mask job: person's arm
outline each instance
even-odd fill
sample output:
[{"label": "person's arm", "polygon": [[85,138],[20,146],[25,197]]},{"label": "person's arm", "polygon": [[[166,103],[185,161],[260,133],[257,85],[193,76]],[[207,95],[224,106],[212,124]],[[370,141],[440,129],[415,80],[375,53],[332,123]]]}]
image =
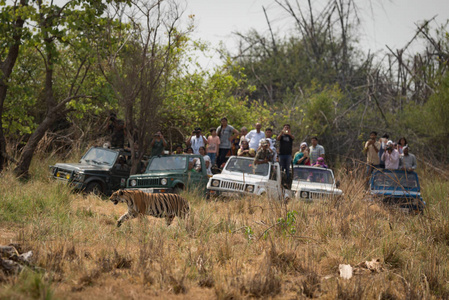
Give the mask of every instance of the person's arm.
[{"label": "person's arm", "polygon": [[412,159],[412,168],[411,166],[412,171],[416,170],[417,166],[417,161],[415,156],[413,156]]},{"label": "person's arm", "polygon": [[[232,142],[233,138],[234,138],[234,135],[238,135],[239,133],[240,132],[231,126],[233,128],[230,135],[229,141]],[[229,124],[228,126],[230,126]]]},{"label": "person's arm", "polygon": [[370,144],[370,141],[367,141],[365,144],[364,150],[367,154],[368,150]]},{"label": "person's arm", "polygon": [[191,146],[191,141],[192,135],[190,135],[186,141],[186,146],[189,147]]},{"label": "person's arm", "polygon": [[204,145],[207,145],[208,143],[207,139],[203,136],[205,135],[201,135],[202,138],[204,142]]},{"label": "person's arm", "polygon": [[279,141],[280,141],[280,140],[284,133],[284,131],[280,131],[282,132],[277,136],[276,140]]},{"label": "person's arm", "polygon": [[164,148],[167,147],[167,143],[162,134],[161,133],[160,137],[162,141]]},{"label": "person's arm", "polygon": [[151,147],[153,147],[155,142],[155,139],[153,138],[150,144]]},{"label": "person's arm", "polygon": [[372,145],[374,149],[376,152],[377,154],[379,151],[379,150],[377,146],[376,147],[376,142],[375,142],[373,143],[372,144]]},{"label": "person's arm", "polygon": [[382,154],[381,159],[381,160],[385,162],[387,158],[387,155],[388,151],[386,151]]},{"label": "person's arm", "polygon": [[323,158],[325,157],[325,152],[324,147],[321,147],[320,154],[319,156]]}]

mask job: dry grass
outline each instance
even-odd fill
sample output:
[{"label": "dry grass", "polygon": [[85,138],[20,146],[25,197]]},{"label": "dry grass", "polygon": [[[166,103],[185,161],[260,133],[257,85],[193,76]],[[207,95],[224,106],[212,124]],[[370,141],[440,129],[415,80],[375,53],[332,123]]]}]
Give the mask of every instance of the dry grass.
[{"label": "dry grass", "polygon": [[[42,271],[27,271],[16,277],[1,277],[0,298],[28,299],[33,298],[95,299],[129,298],[210,299],[272,298],[289,299],[295,298],[354,299],[436,299],[449,297],[449,203],[449,183],[429,173],[421,174],[423,194],[428,206],[423,216],[408,215],[362,200],[365,196],[362,177],[356,174],[339,175],[345,195],[340,201],[328,201],[309,204],[292,200],[287,206],[268,199],[254,197],[223,202],[207,202],[194,193],[184,194],[191,204],[191,214],[187,220],[175,219],[172,225],[167,227],[164,220],[150,217],[126,222],[118,229],[115,222],[127,209],[122,205],[115,206],[97,197],[73,194],[64,186],[48,180],[41,169],[43,165],[34,165],[34,180],[24,183],[7,174],[0,178],[0,244],[20,243],[22,251],[34,250],[34,262]],[[358,274],[348,281],[338,277],[339,264],[356,264],[379,257],[382,267],[382,272],[366,272]]]}]

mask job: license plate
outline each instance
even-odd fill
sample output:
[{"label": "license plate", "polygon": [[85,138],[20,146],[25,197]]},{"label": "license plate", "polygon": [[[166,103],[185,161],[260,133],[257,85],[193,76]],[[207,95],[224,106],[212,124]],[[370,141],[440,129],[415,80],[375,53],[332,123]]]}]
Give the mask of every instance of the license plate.
[{"label": "license plate", "polygon": [[153,193],[154,191],[154,189],[152,188],[142,188],[140,189],[139,190],[146,193]]}]

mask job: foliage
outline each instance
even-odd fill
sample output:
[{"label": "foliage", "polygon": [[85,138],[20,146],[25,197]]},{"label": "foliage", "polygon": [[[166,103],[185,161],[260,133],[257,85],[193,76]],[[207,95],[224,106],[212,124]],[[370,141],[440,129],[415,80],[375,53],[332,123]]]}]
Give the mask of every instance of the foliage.
[{"label": "foliage", "polygon": [[227,117],[231,125],[238,129],[241,126],[249,126],[258,122],[268,124],[272,118],[268,106],[264,103],[262,104],[242,94],[242,90],[251,92],[254,88],[247,85],[246,81],[242,73],[237,73],[241,76],[233,76],[233,72],[240,72],[234,68],[232,71],[227,66],[216,70],[211,74],[208,72],[200,71],[177,78],[172,81],[169,88],[167,97],[160,110],[161,122],[161,126],[166,126],[167,130],[176,129],[184,134],[188,134],[196,127],[201,127],[205,134],[211,127],[215,128],[219,126],[221,117]]}]

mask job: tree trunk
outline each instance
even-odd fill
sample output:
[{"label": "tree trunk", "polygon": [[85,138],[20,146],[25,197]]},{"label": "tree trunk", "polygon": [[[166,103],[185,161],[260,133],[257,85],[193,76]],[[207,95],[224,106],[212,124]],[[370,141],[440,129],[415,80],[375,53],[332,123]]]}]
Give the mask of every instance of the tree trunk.
[{"label": "tree trunk", "polygon": [[[23,28],[24,22],[23,18],[18,18],[15,23],[15,34],[13,35],[14,43],[8,50],[8,55],[4,61],[0,63],[0,172],[2,171],[7,161],[6,140],[3,132],[2,121],[4,102],[6,98],[8,86],[8,81],[19,54],[19,50],[21,43],[20,41],[22,36],[20,28]],[[26,0],[21,0],[19,5],[23,6],[27,5]]]},{"label": "tree trunk", "polygon": [[39,142],[45,134],[46,131],[50,128],[57,118],[57,114],[53,113],[49,113],[42,122],[33,133],[30,137],[27,143],[24,148],[19,162],[17,166],[14,170],[15,175],[18,177],[28,178],[29,174],[28,172],[34,153]]}]

